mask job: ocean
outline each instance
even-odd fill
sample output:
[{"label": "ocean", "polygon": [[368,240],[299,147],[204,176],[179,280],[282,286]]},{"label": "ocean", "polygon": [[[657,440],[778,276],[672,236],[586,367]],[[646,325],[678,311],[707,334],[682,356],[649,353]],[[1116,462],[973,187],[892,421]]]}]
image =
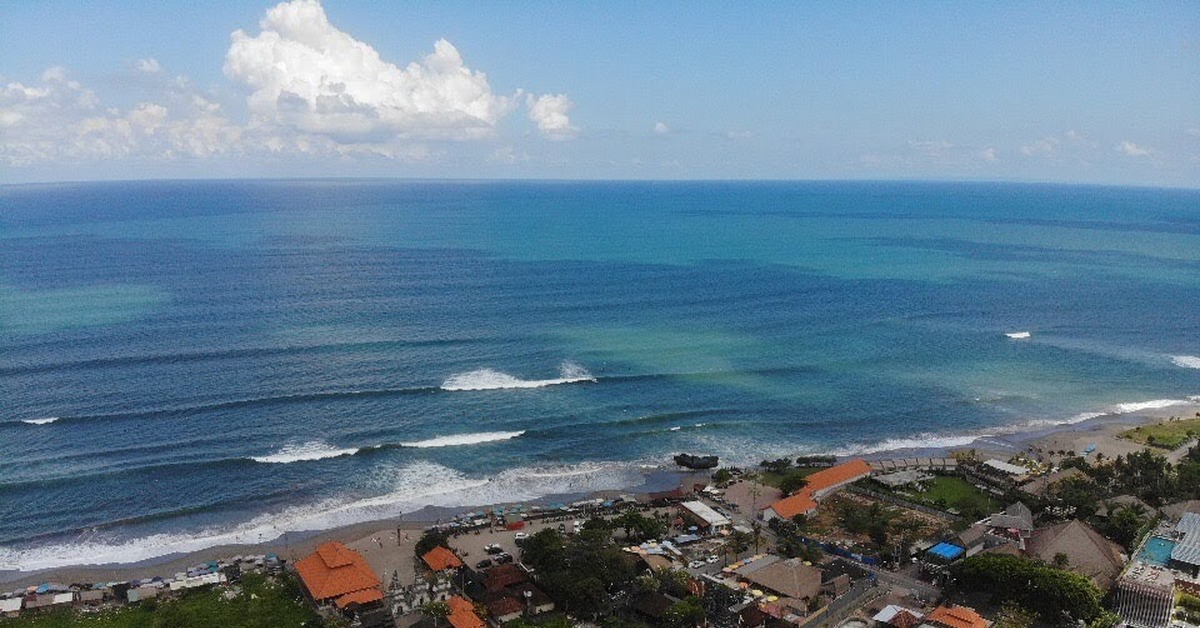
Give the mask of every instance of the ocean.
[{"label": "ocean", "polygon": [[807,453],[863,454],[901,447],[940,447],[1109,413],[1177,405],[1200,393],[1200,191],[1015,184],[888,182],[459,182],[306,180],[88,183],[0,187],[0,570],[139,560],[164,554],[402,515],[430,505],[464,507],[636,486],[674,453],[718,454],[729,464]]}]

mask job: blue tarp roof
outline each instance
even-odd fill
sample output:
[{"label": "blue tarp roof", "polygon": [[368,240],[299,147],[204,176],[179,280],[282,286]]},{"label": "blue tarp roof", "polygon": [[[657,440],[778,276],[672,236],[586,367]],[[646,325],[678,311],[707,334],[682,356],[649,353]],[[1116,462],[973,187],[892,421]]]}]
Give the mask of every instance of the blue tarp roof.
[{"label": "blue tarp roof", "polygon": [[948,561],[956,559],[965,553],[965,549],[953,544],[945,542],[941,542],[928,550],[928,553]]}]

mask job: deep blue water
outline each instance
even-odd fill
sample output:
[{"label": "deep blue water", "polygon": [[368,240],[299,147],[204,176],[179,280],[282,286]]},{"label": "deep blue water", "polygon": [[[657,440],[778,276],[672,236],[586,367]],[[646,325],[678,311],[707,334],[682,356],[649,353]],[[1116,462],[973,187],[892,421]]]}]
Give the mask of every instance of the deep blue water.
[{"label": "deep blue water", "polygon": [[[641,465],[662,464],[674,452],[716,453],[743,463],[778,454],[961,443],[976,435],[1185,399],[1200,387],[1200,191],[960,183],[600,183],[264,181],[109,183],[0,187],[0,568],[124,559],[410,512],[426,504],[471,505],[638,484]],[[1031,331],[1029,340],[1009,340],[1012,331]]]}]

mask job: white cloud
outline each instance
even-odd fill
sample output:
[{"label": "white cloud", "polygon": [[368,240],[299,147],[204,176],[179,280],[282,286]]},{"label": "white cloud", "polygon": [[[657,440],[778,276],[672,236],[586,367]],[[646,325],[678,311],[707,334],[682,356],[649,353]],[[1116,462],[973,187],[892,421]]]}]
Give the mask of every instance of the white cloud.
[{"label": "white cloud", "polygon": [[143,59],[139,59],[136,65],[137,71],[148,74],[155,74],[161,72],[161,67],[158,61],[153,58],[147,58]]},{"label": "white cloud", "polygon": [[654,125],[653,130],[656,135],[666,135],[671,132],[671,128],[665,123],[661,121],[657,121]]},{"label": "white cloud", "polygon": [[909,146],[913,149],[922,154],[931,157],[946,157],[952,149],[956,148],[955,145],[940,139],[939,141],[910,141]]},{"label": "white cloud", "polygon": [[1194,128],[1189,128],[1184,131],[1185,134],[1189,136],[1194,137],[1200,138],[1200,127],[1192,127]]},{"label": "white cloud", "polygon": [[1020,147],[1020,151],[1023,155],[1032,156],[1053,157],[1057,152],[1061,141],[1058,137],[1051,136],[1036,141],[1031,144]]},{"label": "white cloud", "polygon": [[431,54],[402,68],[383,60],[374,48],[333,26],[317,0],[293,0],[271,8],[260,23],[261,32],[253,37],[241,30],[234,31],[223,69],[229,78],[249,89],[248,104],[257,121],[306,133],[326,135],[341,143],[376,142],[399,137],[466,139],[492,137],[497,122],[515,107],[516,98],[494,94],[485,74],[466,67],[458,50],[448,40],[437,41]]},{"label": "white cloud", "polygon": [[977,153],[977,157],[981,160],[989,162],[997,161],[998,155],[998,150],[994,147],[987,147]]},{"label": "white cloud", "polygon": [[573,139],[579,130],[570,123],[569,112],[576,106],[567,95],[563,94],[556,95],[544,95],[535,98],[532,94],[527,97],[527,105],[529,109],[529,118],[536,123],[543,135],[549,139],[556,140],[562,140]]},{"label": "white cloud", "polygon": [[1142,146],[1128,140],[1123,140],[1114,148],[1119,152],[1130,157],[1148,157],[1154,153],[1150,148]]},{"label": "white cloud", "polygon": [[242,131],[223,117],[219,106],[198,95],[181,92],[170,95],[169,107],[156,102],[142,102],[127,111],[104,107],[94,92],[70,78],[64,68],[53,67],[44,72],[39,82],[33,85],[12,82],[0,89],[0,127],[5,128],[0,140],[0,163],[17,166],[48,161],[71,161],[139,157],[174,158],[184,156],[201,157],[235,150]]},{"label": "white cloud", "polygon": [[485,74],[467,67],[457,49],[444,39],[436,42],[432,53],[403,67],[384,61],[375,49],[332,26],[318,0],[293,0],[268,9],[256,36],[236,30],[225,58],[225,75],[248,91],[249,119],[238,125],[227,119],[220,104],[184,76],[170,77],[154,57],[137,59],[131,78],[143,90],[157,90],[133,107],[115,108],[103,104],[95,92],[69,77],[65,68],[51,67],[36,82],[0,84],[0,164],[15,165],[104,159],[208,157],[223,154],[298,154],[341,158],[380,157],[403,161],[427,161],[443,155],[425,143],[430,140],[470,140],[496,137],[498,122],[524,102],[541,133],[551,139],[569,139],[577,133],[568,115],[575,104],[564,94],[535,97],[519,89],[507,97],[494,93]]}]

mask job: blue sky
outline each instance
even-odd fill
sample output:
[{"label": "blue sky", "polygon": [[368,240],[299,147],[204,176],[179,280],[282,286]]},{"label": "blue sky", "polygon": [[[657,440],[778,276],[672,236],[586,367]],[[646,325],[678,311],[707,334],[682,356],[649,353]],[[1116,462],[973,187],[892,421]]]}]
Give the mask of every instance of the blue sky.
[{"label": "blue sky", "polygon": [[158,177],[339,176],[555,178],[982,179],[1200,187],[1200,11],[1194,3],[683,3],[387,3],[341,0],[296,0],[281,6],[271,2],[8,2],[0,11],[0,182]]}]

